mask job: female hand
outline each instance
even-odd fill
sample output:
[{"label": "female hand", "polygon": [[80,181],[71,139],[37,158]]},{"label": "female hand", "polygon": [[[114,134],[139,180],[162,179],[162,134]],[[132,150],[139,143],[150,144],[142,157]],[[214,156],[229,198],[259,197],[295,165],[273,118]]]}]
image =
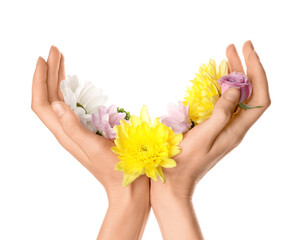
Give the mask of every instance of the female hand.
[{"label": "female hand", "polygon": [[[141,237],[147,220],[150,208],[149,193],[149,181],[147,177],[142,176],[135,181],[132,185],[127,188],[122,187],[123,174],[114,170],[115,166],[118,161],[117,156],[110,150],[114,143],[89,131],[83,127],[75,113],[64,103],[62,94],[60,88],[60,82],[65,79],[64,57],[56,47],[51,47],[47,63],[43,58],[39,57],[33,79],[32,92],[32,109],[45,125],[54,135],[62,146],[69,152],[85,167],[90,171],[105,188],[109,201],[109,208],[101,229],[99,236],[103,239],[137,239]],[[130,221],[129,215],[133,216]],[[108,224],[112,225],[109,228]]]},{"label": "female hand", "polygon": [[[239,110],[234,114],[240,95],[239,89],[234,88],[230,89],[224,93],[222,97],[217,101],[212,114],[208,120],[188,131],[184,136],[183,140],[180,144],[182,152],[174,158],[178,164],[176,168],[163,170],[166,178],[166,183],[156,182],[151,181],[151,203],[160,226],[164,239],[201,239],[203,238],[197,221],[195,217],[191,199],[196,185],[203,176],[221,159],[239,144],[249,129],[270,105],[270,100],[266,75],[259,58],[250,41],[247,41],[243,47],[243,53],[247,69],[247,74],[251,81],[253,86],[253,93],[247,104],[251,106],[264,106],[261,108],[246,110]],[[242,64],[234,45],[229,45],[226,51],[230,72],[235,71],[245,73]]]}]

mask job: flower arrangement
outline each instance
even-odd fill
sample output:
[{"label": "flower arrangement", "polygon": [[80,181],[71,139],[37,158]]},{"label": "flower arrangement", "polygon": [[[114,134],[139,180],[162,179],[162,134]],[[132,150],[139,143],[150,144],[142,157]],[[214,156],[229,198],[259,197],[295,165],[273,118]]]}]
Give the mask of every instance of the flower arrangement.
[{"label": "flower arrangement", "polygon": [[78,116],[82,124],[89,130],[109,140],[114,141],[115,145],[112,150],[117,156],[119,160],[116,165],[115,170],[124,172],[122,185],[126,186],[130,184],[141,175],[145,174],[156,182],[159,176],[163,183],[165,183],[165,177],[163,172],[163,168],[174,168],[177,164],[173,157],[180,153],[182,149],[178,146],[182,139],[184,134],[192,128],[208,119],[211,115],[217,101],[226,90],[231,87],[235,87],[239,89],[241,93],[238,107],[244,109],[259,108],[262,106],[248,106],[243,102],[249,98],[252,92],[252,86],[248,77],[244,74],[236,72],[228,73],[228,66],[226,60],[221,61],[220,66],[211,58],[207,64],[202,64],[187,90],[183,101],[179,101],[177,105],[173,104],[168,104],[168,115],[156,118],[152,124],[146,105],[143,106],[140,113],[140,117],[133,115],[121,108],[111,105],[107,107],[105,104],[108,98],[104,95],[102,90],[93,86],[91,82],[80,83],[76,76],[68,76],[65,80],[61,81],[60,86],[65,102]]}]

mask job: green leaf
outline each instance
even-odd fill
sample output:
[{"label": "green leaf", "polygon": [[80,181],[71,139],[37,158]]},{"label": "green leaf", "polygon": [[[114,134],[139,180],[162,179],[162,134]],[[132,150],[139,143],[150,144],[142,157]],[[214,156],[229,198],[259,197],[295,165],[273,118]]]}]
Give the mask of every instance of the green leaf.
[{"label": "green leaf", "polygon": [[251,106],[247,105],[244,103],[240,103],[239,102],[238,107],[245,110],[250,109],[258,108],[262,108],[264,106]]}]

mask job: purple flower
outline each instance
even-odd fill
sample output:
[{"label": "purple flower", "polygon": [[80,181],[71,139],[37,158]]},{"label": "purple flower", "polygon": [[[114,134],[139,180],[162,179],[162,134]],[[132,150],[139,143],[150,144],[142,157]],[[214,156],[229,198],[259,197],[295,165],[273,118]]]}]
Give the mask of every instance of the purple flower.
[{"label": "purple flower", "polygon": [[249,98],[252,92],[252,86],[249,79],[247,75],[237,72],[233,72],[229,74],[225,76],[224,76],[217,81],[220,85],[222,94],[228,89],[232,87],[238,88],[240,90],[241,94],[239,102],[240,103],[244,102],[245,100]]},{"label": "purple flower", "polygon": [[189,104],[185,107],[183,103],[179,100],[178,105],[178,106],[174,104],[168,104],[168,115],[166,116],[161,117],[161,122],[167,126],[172,128],[172,129],[176,134],[183,133],[187,131],[188,131],[191,126],[191,121],[189,117]]},{"label": "purple flower", "polygon": [[116,138],[116,134],[113,128],[116,125],[120,125],[120,120],[125,118],[126,114],[124,113],[118,113],[115,105],[108,106],[110,107],[100,106],[98,109],[98,114],[92,114],[92,122],[93,124],[100,133],[106,138],[110,140],[114,140]]}]

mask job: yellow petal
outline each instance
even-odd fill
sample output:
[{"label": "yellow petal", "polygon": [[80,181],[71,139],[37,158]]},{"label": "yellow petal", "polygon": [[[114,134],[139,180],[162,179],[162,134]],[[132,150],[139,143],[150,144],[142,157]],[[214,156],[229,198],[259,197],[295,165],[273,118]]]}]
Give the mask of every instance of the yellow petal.
[{"label": "yellow petal", "polygon": [[155,117],[154,123],[152,127],[153,128],[154,128],[159,124],[160,120],[160,119],[158,116],[156,119]]},{"label": "yellow petal", "polygon": [[170,152],[170,157],[176,156],[177,155],[181,152],[181,148],[178,146],[173,145],[172,147],[171,145]]},{"label": "yellow petal", "polygon": [[181,142],[183,138],[183,134],[181,132],[180,134],[172,135],[171,136],[169,140],[169,143],[173,145],[177,145]]},{"label": "yellow petal", "polygon": [[157,170],[159,175],[162,182],[165,183],[166,181],[166,179],[163,172],[162,167],[158,167]]},{"label": "yellow petal", "polygon": [[110,149],[116,154],[120,154],[120,152],[118,148],[119,147],[114,146]]},{"label": "yellow petal", "polygon": [[124,163],[125,162],[121,161],[117,163],[115,167],[115,170],[118,171],[123,171],[124,167]]},{"label": "yellow petal", "polygon": [[163,159],[160,164],[162,167],[168,168],[172,168],[177,166],[177,162],[176,164],[175,160],[167,158],[168,159]]},{"label": "yellow petal", "polygon": [[219,69],[220,74],[220,78],[227,75],[228,73],[228,65],[226,60],[224,59],[223,59],[220,64]]},{"label": "yellow petal", "polygon": [[146,171],[146,175],[151,178],[155,181],[157,181],[158,172],[157,169],[153,168],[148,169]]},{"label": "yellow petal", "polygon": [[122,186],[125,187],[132,183],[135,179],[139,177],[139,175],[128,175],[124,174]]},{"label": "yellow petal", "polygon": [[127,131],[129,127],[130,124],[123,119],[121,120],[120,121],[120,125],[122,130],[126,137],[128,136]]},{"label": "yellow petal", "polygon": [[140,119],[142,122],[146,122],[150,125],[148,126],[151,126],[151,120],[149,115],[148,112],[146,105],[143,105],[143,106],[140,113]]},{"label": "yellow petal", "polygon": [[131,115],[130,121],[131,125],[135,127],[137,127],[141,122],[139,118],[137,116],[133,115],[132,117]]}]

